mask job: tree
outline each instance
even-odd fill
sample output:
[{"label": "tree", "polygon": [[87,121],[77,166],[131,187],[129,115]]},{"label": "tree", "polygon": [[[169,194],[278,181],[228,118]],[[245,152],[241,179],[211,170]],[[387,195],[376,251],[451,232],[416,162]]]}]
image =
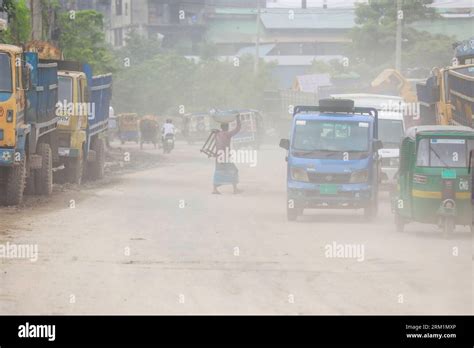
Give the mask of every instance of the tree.
[{"label": "tree", "polygon": [[103,25],[103,16],[98,12],[91,10],[61,13],[59,17],[60,27],[60,46],[66,59],[77,61],[90,64],[93,68],[95,73],[103,73],[116,71],[117,66],[117,62],[106,44]]},{"label": "tree", "polygon": [[169,52],[159,54],[149,60],[137,65],[133,64],[128,68],[124,68],[116,75],[114,85],[114,108],[120,112],[128,112],[132,110],[141,114],[178,114],[180,106],[184,107],[184,112],[206,111],[212,108],[259,108],[263,99],[264,90],[271,83],[268,64],[262,64],[258,75],[253,74],[253,57],[242,57],[236,65],[234,61],[221,61],[214,59],[195,61]]},{"label": "tree", "polygon": [[161,47],[161,41],[157,39],[146,38],[138,34],[135,30],[131,30],[128,34],[125,39],[125,46],[124,46],[117,50],[116,54],[118,58],[122,61],[126,60],[132,65],[137,65],[141,64],[146,61],[151,59],[158,54],[163,52],[163,49]]},{"label": "tree", "polygon": [[[352,45],[350,53],[351,65],[353,69],[360,69],[361,75],[365,75],[369,66],[369,79],[382,69],[394,66],[395,58],[396,25],[397,17],[396,0],[369,0],[369,3],[359,3],[356,7],[356,23],[360,25],[353,29],[351,33]],[[452,51],[451,44],[455,39],[442,35],[434,35],[411,28],[406,25],[416,21],[437,18],[438,16],[432,8],[426,7],[434,0],[404,0],[402,4],[403,16],[403,53],[402,60],[406,68],[412,68],[426,65],[435,66],[441,66],[449,64]]]},{"label": "tree", "polygon": [[4,0],[0,6],[0,11],[7,13],[9,25],[8,29],[4,33],[0,34],[0,41],[5,43],[16,44],[18,45],[29,40],[31,30],[29,10],[25,0]]},{"label": "tree", "polygon": [[[370,0],[366,3],[357,3],[356,8],[356,23],[362,25],[369,23],[376,23],[386,25],[397,22],[397,1],[391,0]],[[421,19],[431,19],[436,17],[435,10],[426,6],[432,4],[434,0],[402,0],[403,22],[408,24]]]}]

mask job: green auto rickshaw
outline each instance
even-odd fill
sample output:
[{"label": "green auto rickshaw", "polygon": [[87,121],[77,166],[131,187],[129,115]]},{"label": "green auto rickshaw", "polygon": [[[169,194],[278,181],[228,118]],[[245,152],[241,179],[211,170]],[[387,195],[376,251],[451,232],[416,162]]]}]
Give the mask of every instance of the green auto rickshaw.
[{"label": "green auto rickshaw", "polygon": [[471,182],[469,166],[470,151],[474,148],[474,129],[462,126],[418,126],[408,129],[400,147],[400,160],[397,190],[392,197],[392,210],[395,215],[396,230],[402,232],[406,223],[413,222],[436,224],[442,229],[445,237],[452,233],[457,225],[471,226],[472,232],[472,223]]}]

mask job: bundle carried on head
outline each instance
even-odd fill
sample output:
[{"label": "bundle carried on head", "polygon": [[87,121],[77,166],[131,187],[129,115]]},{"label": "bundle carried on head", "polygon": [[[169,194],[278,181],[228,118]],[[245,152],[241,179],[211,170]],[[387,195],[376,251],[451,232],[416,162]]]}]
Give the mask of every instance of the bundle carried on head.
[{"label": "bundle carried on head", "polygon": [[239,115],[239,112],[235,110],[228,110],[224,111],[215,109],[209,111],[209,113],[214,120],[219,123],[229,123],[236,120],[236,119]]}]

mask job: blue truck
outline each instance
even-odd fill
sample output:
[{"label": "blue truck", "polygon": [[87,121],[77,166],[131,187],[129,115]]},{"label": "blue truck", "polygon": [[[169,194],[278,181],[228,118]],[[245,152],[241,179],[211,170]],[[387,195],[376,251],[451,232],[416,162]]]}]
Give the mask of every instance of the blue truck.
[{"label": "blue truck", "polygon": [[287,219],[293,221],[308,208],[341,208],[364,209],[364,216],[369,220],[377,215],[378,193],[378,186],[380,175],[380,163],[377,151],[384,146],[377,138],[378,130],[378,114],[375,108],[354,107],[354,101],[339,99],[319,100],[319,106],[297,106],[294,110],[290,139],[281,139],[279,146],[287,150]]},{"label": "blue truck", "polygon": [[57,64],[40,60],[37,53],[25,52],[20,47],[8,45],[0,45],[0,203],[7,205],[21,204],[25,190],[29,193],[48,195],[52,192],[53,165],[54,157],[57,152],[57,145],[56,130],[58,126],[58,117],[56,113],[56,105],[58,98],[58,87]]}]

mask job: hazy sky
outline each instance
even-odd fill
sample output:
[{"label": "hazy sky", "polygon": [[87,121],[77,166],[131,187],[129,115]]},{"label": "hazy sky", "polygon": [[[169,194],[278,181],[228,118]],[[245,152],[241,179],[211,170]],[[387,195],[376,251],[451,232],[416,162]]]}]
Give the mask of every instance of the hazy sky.
[{"label": "hazy sky", "polygon": [[[322,7],[325,2],[327,4],[328,8],[353,7],[355,2],[367,2],[367,0],[307,0],[307,7]],[[435,4],[440,7],[463,7],[470,8],[474,7],[474,0],[434,0]],[[296,8],[301,7],[302,0],[267,0],[267,7],[292,8]]]}]

